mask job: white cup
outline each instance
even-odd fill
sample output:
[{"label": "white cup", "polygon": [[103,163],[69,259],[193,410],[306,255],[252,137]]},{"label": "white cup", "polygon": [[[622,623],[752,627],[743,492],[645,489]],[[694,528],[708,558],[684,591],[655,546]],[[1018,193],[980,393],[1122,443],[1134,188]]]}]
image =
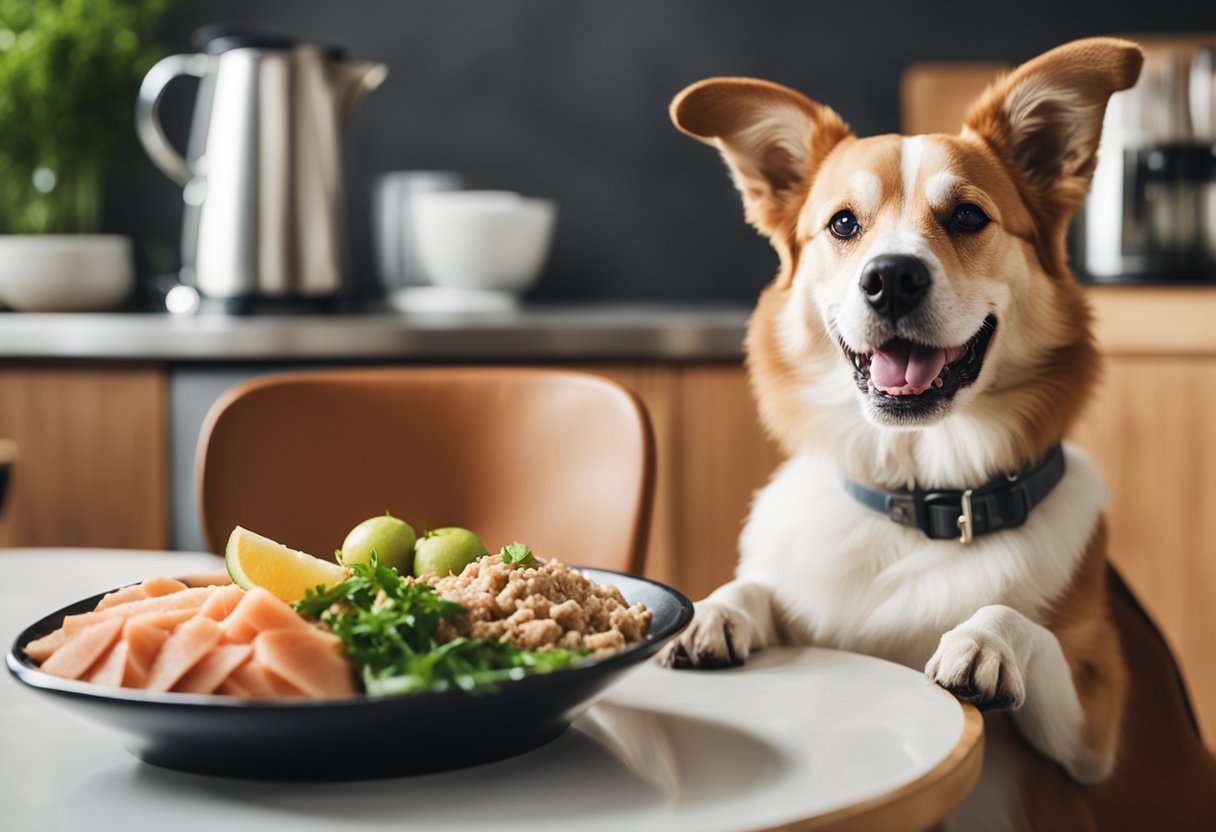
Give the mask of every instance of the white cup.
[{"label": "white cup", "polygon": [[551,245],[557,210],[553,200],[528,198],[506,191],[454,191],[441,193],[417,194],[412,201],[413,237],[423,269],[435,285],[454,288],[487,290],[517,294],[525,293],[540,276]]},{"label": "white cup", "polygon": [[372,233],[377,272],[382,285],[390,293],[402,287],[422,285],[428,282],[417,256],[416,244],[413,239],[412,200],[416,194],[458,190],[462,185],[461,177],[456,173],[440,171],[397,171],[383,174],[376,178],[373,186]]},{"label": "white cup", "polygon": [[117,235],[6,235],[0,235],[0,303],[16,311],[35,312],[67,312],[108,310],[120,305],[130,294],[134,285],[134,266],[130,238]]}]

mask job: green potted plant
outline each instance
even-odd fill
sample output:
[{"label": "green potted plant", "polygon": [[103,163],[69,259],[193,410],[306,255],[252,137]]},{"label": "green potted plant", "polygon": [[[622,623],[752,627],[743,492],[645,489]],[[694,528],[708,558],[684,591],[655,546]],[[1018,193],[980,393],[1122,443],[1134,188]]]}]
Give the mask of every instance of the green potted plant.
[{"label": "green potted plant", "polygon": [[130,242],[126,237],[99,234],[104,181],[134,145],[133,106],[142,76],[162,54],[151,35],[171,0],[0,0],[0,125],[0,247],[0,304],[25,311],[59,311],[111,307],[122,302],[134,284]]}]

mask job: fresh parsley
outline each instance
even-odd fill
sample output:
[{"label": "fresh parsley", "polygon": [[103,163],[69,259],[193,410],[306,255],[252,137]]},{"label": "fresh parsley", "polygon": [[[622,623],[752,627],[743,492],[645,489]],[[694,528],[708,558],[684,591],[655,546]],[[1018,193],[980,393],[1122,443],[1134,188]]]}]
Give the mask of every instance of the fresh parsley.
[{"label": "fresh parsley", "polygon": [[499,553],[501,559],[504,564],[517,564],[525,567],[534,565],[535,561],[531,551],[527,545],[519,542],[514,542],[503,547]]}]

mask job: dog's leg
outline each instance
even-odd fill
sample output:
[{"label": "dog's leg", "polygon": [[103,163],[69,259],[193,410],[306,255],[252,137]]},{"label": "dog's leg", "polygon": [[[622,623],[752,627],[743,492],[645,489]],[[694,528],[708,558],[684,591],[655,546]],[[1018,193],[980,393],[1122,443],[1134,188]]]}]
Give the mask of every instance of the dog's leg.
[{"label": "dog's leg", "polygon": [[726,584],[695,605],[694,619],[685,632],[659,655],[658,663],[672,667],[722,667],[743,664],[752,651],[773,643],[777,640],[772,590],[759,583],[735,580]]},{"label": "dog's leg", "polygon": [[1061,643],[1051,631],[1006,605],[984,606],[966,621],[945,634],[925,670],[931,680],[980,708],[1009,708],[1023,737],[1040,753],[1060,764],[1074,780],[1087,785],[1104,779],[1113,769],[1116,721],[1098,738],[1086,725],[1086,710]]}]

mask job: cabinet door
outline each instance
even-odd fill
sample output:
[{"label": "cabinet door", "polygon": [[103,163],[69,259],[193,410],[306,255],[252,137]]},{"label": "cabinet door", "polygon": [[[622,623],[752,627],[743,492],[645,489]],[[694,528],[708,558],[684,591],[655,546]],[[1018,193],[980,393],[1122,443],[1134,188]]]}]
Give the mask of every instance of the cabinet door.
[{"label": "cabinet door", "polygon": [[587,369],[613,379],[635,392],[646,406],[654,428],[657,460],[655,498],[645,571],[648,576],[675,586],[695,601],[732,578],[738,555],[738,537],[755,491],[765,483],[781,459],[777,448],[763,435],[743,367],[735,362],[681,365],[603,365]]},{"label": "cabinet door", "polygon": [[12,440],[18,445],[7,501],[0,513],[0,547],[33,546],[60,546],[166,548],[168,541],[167,415],[165,375],[160,367],[77,367],[0,366],[0,438]]},{"label": "cabinet door", "polygon": [[1111,558],[1171,644],[1189,686],[1197,716],[1210,745],[1216,749],[1216,658],[1211,639],[1216,630],[1216,565],[1216,437],[1211,429],[1216,409],[1216,358],[1197,356],[1126,356],[1109,357],[1101,390],[1072,437],[1093,454],[1112,496],[1108,512]]}]

